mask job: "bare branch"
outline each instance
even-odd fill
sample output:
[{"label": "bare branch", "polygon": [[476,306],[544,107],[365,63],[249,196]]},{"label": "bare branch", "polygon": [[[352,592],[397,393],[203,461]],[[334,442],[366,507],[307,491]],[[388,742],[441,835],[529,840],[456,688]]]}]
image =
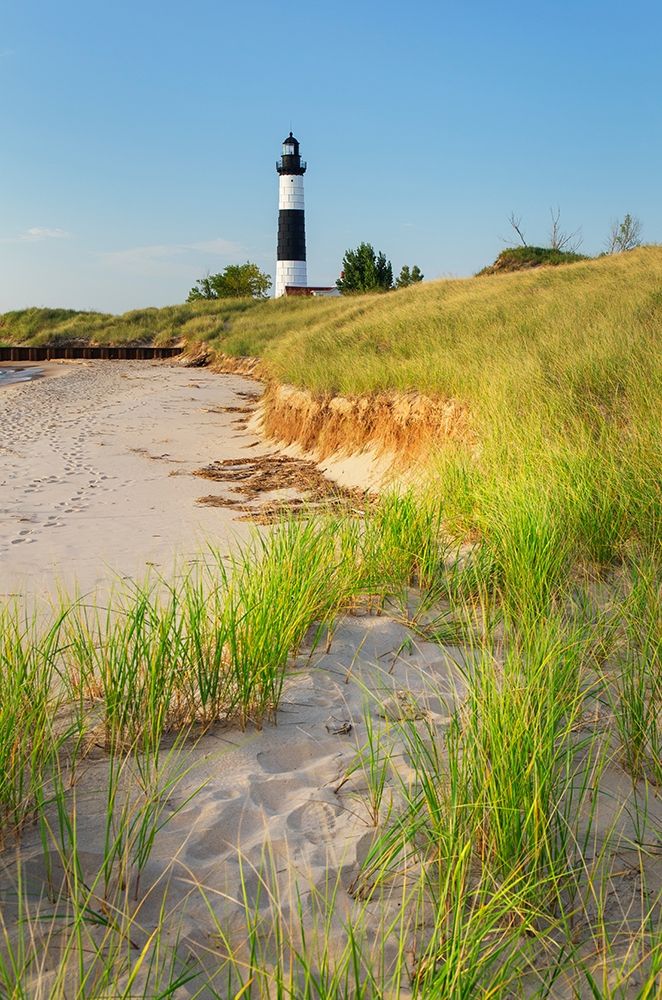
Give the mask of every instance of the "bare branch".
[{"label": "bare branch", "polygon": [[[517,235],[521,244],[526,247],[528,246],[521,227],[521,217],[515,216],[515,212],[511,212],[508,220],[511,226]],[[513,240],[503,240],[503,242],[509,243],[513,243]]]},{"label": "bare branch", "polygon": [[581,227],[574,231],[570,232],[565,232],[561,229],[560,222],[560,209],[558,206],[555,210],[550,207],[550,213],[552,221],[549,240],[551,249],[553,250],[573,253],[577,253],[583,241],[581,231]]},{"label": "bare branch", "polygon": [[617,252],[618,244],[618,238],[620,225],[617,219],[611,222],[609,234],[605,242],[605,251],[608,255]]}]

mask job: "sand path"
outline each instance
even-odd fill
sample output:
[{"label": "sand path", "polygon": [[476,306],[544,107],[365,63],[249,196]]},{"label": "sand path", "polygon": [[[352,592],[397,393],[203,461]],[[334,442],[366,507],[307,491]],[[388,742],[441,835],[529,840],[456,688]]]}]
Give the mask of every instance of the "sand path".
[{"label": "sand path", "polygon": [[106,582],[113,574],[141,576],[149,563],[168,573],[177,555],[186,558],[210,541],[222,548],[249,531],[249,525],[238,523],[229,509],[196,506],[196,499],[209,490],[189,473],[210,461],[260,453],[256,436],[237,426],[238,413],[223,411],[224,407],[244,407],[259,391],[255,383],[244,378],[188,369],[167,363],[98,361],[58,366],[58,376],[4,387],[0,390],[0,597],[13,593],[50,594],[58,583],[68,588],[76,582],[84,593]]}]

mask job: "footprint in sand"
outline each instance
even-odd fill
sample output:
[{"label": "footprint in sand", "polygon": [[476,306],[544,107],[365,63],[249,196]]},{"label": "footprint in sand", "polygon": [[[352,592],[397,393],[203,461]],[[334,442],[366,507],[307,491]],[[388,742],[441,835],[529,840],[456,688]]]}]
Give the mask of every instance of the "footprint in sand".
[{"label": "footprint in sand", "polygon": [[[201,825],[196,832],[197,836],[188,842],[185,854],[187,860],[203,861],[212,859],[217,860],[229,851],[234,852],[241,843],[245,847],[249,847],[256,837],[260,840],[264,838],[264,823],[254,806],[241,799],[222,803],[220,808],[214,810],[215,822],[210,826]],[[197,810],[193,810],[193,823],[200,815]]]},{"label": "footprint in sand", "polygon": [[49,515],[44,523],[44,527],[48,528],[55,527],[61,527],[64,523],[58,520],[58,515]]},{"label": "footprint in sand", "polygon": [[[293,783],[291,778],[270,778],[266,780],[256,780],[253,776],[249,780],[250,787],[249,796],[254,805],[271,815],[283,814],[286,808],[288,799],[293,793]],[[310,787],[318,783],[310,780],[305,780],[302,775],[298,775],[299,788]]]},{"label": "footprint in sand", "polygon": [[310,765],[316,763],[318,759],[313,748],[303,747],[299,744],[281,748],[271,751],[260,751],[257,755],[257,760],[261,768],[266,772],[272,774],[298,772]]},{"label": "footprint in sand", "polygon": [[327,842],[335,836],[339,817],[342,811],[339,803],[332,804],[324,800],[311,799],[293,810],[287,818],[287,824],[288,828],[306,838],[310,843],[317,844]]}]

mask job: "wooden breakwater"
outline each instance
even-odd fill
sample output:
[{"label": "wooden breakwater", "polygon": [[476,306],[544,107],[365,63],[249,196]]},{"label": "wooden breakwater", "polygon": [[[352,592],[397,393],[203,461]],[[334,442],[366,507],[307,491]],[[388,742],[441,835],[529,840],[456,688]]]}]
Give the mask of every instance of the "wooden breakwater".
[{"label": "wooden breakwater", "polygon": [[150,360],[174,358],[183,353],[183,347],[121,346],[47,345],[49,346],[0,346],[0,362],[34,362],[51,360],[84,359],[140,360]]}]

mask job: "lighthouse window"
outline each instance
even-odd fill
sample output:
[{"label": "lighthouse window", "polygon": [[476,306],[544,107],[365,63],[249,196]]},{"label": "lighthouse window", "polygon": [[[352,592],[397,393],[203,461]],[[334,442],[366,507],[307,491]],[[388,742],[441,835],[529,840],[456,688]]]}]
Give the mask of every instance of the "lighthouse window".
[{"label": "lighthouse window", "polygon": [[283,144],[283,155],[294,155],[295,147],[288,143]]}]

